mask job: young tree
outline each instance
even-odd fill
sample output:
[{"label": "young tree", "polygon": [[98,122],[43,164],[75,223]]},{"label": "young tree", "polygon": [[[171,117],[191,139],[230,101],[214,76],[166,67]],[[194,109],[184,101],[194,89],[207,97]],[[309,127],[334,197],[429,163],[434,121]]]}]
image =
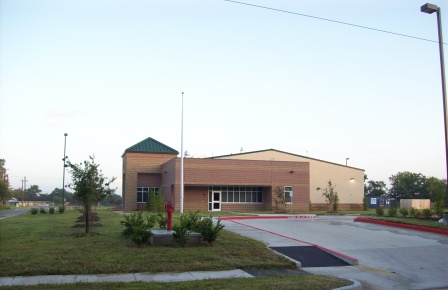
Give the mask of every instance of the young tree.
[{"label": "young tree", "polygon": [[101,170],[99,168],[99,164],[95,163],[94,157],[89,156],[89,159],[79,164],[74,164],[68,161],[68,167],[70,168],[70,172],[72,176],[72,183],[68,186],[76,192],[72,195],[81,205],[85,214],[86,220],[86,225],[85,230],[86,234],[90,232],[90,221],[89,223],[91,207],[104,199],[113,193],[115,190],[110,188],[111,183],[117,178],[113,177],[109,179],[104,177]]},{"label": "young tree", "polygon": [[319,187],[315,189],[322,192],[322,196],[324,196],[326,201],[331,209],[332,209],[332,211],[336,212],[338,209],[339,200],[337,192],[334,190],[336,186],[333,186],[331,180],[329,180],[326,188],[321,188]]},{"label": "young tree", "polygon": [[286,211],[286,204],[285,197],[284,186],[282,185],[277,185],[274,191],[274,192],[276,195],[274,198],[275,206],[277,211],[279,211],[278,205],[283,205],[283,207],[282,211]]}]

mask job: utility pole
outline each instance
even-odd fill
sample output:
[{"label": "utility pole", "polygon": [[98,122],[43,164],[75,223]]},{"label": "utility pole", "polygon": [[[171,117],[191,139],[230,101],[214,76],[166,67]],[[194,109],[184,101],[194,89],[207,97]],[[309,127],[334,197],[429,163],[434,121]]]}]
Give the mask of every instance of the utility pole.
[{"label": "utility pole", "polygon": [[21,180],[22,184],[22,189],[21,187],[22,191],[22,206],[24,206],[24,180],[23,179]]},{"label": "utility pole", "polygon": [[[26,184],[27,180],[25,176],[23,182],[24,180],[24,187],[25,191],[23,193],[23,198],[24,198],[24,194],[26,190]],[[24,199],[23,201],[24,204]]]}]

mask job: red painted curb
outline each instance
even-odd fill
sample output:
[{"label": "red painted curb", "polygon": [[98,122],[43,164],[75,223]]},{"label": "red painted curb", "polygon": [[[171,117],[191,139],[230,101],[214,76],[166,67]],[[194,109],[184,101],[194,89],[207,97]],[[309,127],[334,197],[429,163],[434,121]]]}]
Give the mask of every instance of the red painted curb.
[{"label": "red painted curb", "polygon": [[388,226],[401,228],[415,230],[439,234],[448,235],[448,230],[433,228],[431,228],[415,225],[404,224],[385,221],[366,218],[355,218],[354,221],[357,222],[361,222],[370,223]]},{"label": "red painted curb", "polygon": [[220,217],[221,220],[239,220],[258,219],[310,219],[315,218],[315,215],[307,215],[297,216],[293,215],[289,216],[284,215],[282,216],[236,216]]}]

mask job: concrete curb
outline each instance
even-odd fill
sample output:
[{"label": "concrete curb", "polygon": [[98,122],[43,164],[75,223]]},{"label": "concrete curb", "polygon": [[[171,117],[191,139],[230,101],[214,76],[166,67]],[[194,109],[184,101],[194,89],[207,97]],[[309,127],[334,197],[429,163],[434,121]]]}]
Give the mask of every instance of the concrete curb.
[{"label": "concrete curb", "polygon": [[[214,271],[183,272],[181,273],[139,273],[117,274],[82,275],[51,275],[31,276],[27,277],[23,276],[7,277],[0,277],[0,286],[24,286],[48,284],[67,284],[83,282],[88,283],[115,282],[181,282],[198,280],[217,279],[246,278],[253,278],[256,277],[242,270],[236,269],[237,270]],[[358,281],[349,279],[355,284],[334,289],[336,290],[355,290],[362,289],[362,285]]]},{"label": "concrete curb", "polygon": [[351,285],[342,287],[333,289],[334,290],[362,290],[363,288],[360,282],[356,281],[358,280],[346,279],[351,281],[355,284]]}]

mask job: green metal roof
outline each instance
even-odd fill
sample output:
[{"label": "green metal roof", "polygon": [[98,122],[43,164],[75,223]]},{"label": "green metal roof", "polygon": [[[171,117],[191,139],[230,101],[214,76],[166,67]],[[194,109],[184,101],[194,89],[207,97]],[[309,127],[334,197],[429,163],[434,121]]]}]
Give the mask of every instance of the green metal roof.
[{"label": "green metal roof", "polygon": [[137,153],[143,153],[164,154],[173,154],[178,156],[179,152],[172,148],[150,137],[148,137],[148,138],[126,149],[122,156],[123,157],[126,153],[130,152]]}]

